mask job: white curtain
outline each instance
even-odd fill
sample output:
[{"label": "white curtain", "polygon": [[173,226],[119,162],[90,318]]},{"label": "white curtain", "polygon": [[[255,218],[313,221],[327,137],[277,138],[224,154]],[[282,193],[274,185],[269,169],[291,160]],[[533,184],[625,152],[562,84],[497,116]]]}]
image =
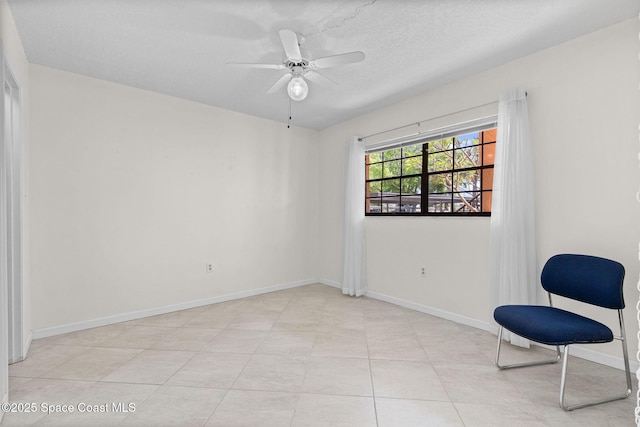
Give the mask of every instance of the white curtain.
[{"label": "white curtain", "polygon": [[[528,113],[526,92],[522,89],[512,89],[499,96],[498,127],[494,173],[491,221],[491,265],[492,295],[495,306],[510,304],[535,304],[538,291],[538,279],[536,255],[535,229],[534,179],[532,151],[528,119]],[[504,337],[513,344],[525,347],[529,347],[529,340],[505,332]]]},{"label": "white curtain", "polygon": [[366,293],[365,231],[365,155],[364,142],[357,137],[353,137],[347,142],[346,157],[344,214],[343,223],[343,244],[344,254],[342,288],[343,294],[354,296],[360,296]]}]

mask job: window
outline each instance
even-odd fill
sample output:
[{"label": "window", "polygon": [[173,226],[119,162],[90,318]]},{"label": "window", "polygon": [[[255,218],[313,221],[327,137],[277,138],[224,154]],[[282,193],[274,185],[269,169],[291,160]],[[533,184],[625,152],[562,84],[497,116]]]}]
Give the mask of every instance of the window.
[{"label": "window", "polygon": [[366,156],[366,170],[365,207],[367,215],[490,215],[491,209],[493,173],[496,138],[495,122],[490,127],[486,126],[453,134],[445,135],[439,139],[423,137],[418,143],[406,144],[368,152]]}]

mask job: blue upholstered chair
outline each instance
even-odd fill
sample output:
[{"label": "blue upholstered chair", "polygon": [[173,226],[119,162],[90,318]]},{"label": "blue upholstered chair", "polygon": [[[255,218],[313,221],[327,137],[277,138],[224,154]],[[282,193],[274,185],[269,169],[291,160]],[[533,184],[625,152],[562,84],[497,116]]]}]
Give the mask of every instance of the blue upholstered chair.
[{"label": "blue upholstered chair", "polygon": [[[584,255],[563,254],[554,256],[547,261],[541,275],[542,286],[548,292],[550,306],[508,305],[497,307],[494,312],[494,318],[499,325],[496,365],[501,369],[506,369],[554,363],[558,362],[561,357],[560,345],[564,347],[559,403],[562,408],[567,411],[625,398],[631,394],[632,388],[622,308],[625,306],[623,294],[624,267],[617,262],[602,258]],[[575,344],[609,343],[615,339],[621,340],[623,353],[627,385],[627,391],[623,394],[568,406],[564,402],[569,346]],[[500,353],[503,331],[504,329],[535,342],[556,347],[556,357],[550,360],[546,360],[508,365],[500,365]],[[618,311],[620,336],[615,336],[609,327],[597,321],[552,306],[551,294]]]}]

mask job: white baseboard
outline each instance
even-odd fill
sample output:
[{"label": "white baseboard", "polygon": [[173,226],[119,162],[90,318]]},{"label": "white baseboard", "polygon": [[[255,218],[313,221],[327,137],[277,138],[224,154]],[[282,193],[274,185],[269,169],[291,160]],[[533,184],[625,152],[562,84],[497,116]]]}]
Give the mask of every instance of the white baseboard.
[{"label": "white baseboard", "polygon": [[24,339],[22,353],[23,354],[19,355],[17,359],[9,360],[9,364],[17,363],[22,361],[26,359],[33,339],[33,331],[28,331]]},{"label": "white baseboard", "polygon": [[26,336],[25,338],[24,347],[24,357],[26,358],[28,354],[33,338],[33,331],[29,331]]},{"label": "white baseboard", "polygon": [[318,278],[318,283],[333,287],[341,289],[342,287],[341,283],[332,280],[321,278],[319,280]]},{"label": "white baseboard", "polygon": [[286,283],[219,296],[177,304],[110,316],[57,326],[46,328],[33,330],[30,336],[29,340],[42,338],[114,324],[167,313],[228,301],[283,290],[318,283],[318,278],[309,279]]},{"label": "white baseboard", "polygon": [[415,303],[376,292],[367,291],[366,296],[414,310],[448,320],[461,324],[497,334],[497,329],[490,324],[476,319],[439,309]]},{"label": "white baseboard", "polygon": [[[498,330],[497,326],[493,324],[443,310],[415,303],[398,298],[375,292],[367,291],[366,296],[383,301],[391,303],[458,323],[486,331],[496,335]],[[570,355],[617,369],[624,370],[624,361],[622,355],[616,356],[594,350],[585,346],[575,345],[570,348]],[[630,359],[629,363],[632,373],[637,372],[640,367],[640,362]],[[532,344],[551,349],[556,349],[554,347],[546,346],[535,343]],[[320,283],[326,284],[325,280],[321,279]],[[634,353],[630,351],[630,356]],[[341,287],[338,283],[337,287]]]}]

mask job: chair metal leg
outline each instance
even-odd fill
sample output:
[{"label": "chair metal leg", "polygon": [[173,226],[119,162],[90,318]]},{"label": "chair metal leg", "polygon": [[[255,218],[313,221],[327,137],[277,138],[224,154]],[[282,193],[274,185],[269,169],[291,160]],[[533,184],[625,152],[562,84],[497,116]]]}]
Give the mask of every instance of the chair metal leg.
[{"label": "chair metal leg", "polygon": [[631,374],[629,364],[628,352],[626,342],[626,336],[622,314],[622,310],[618,310],[619,320],[621,331],[621,337],[614,337],[620,340],[622,344],[623,354],[625,369],[627,388],[626,392],[623,394],[596,400],[573,405],[566,405],[564,399],[568,361],[569,351],[569,345],[564,346],[560,395],[559,399],[560,407],[566,411],[571,411],[577,409],[617,400],[621,400],[627,398],[632,392],[632,385]]},{"label": "chair metal leg", "polygon": [[500,355],[503,332],[503,326],[500,326],[498,336],[498,340],[495,363],[498,368],[502,370],[524,367],[541,365],[557,363],[561,357],[559,346],[556,346],[556,358],[552,359],[530,362],[514,364],[506,365],[500,365],[499,360]]}]

